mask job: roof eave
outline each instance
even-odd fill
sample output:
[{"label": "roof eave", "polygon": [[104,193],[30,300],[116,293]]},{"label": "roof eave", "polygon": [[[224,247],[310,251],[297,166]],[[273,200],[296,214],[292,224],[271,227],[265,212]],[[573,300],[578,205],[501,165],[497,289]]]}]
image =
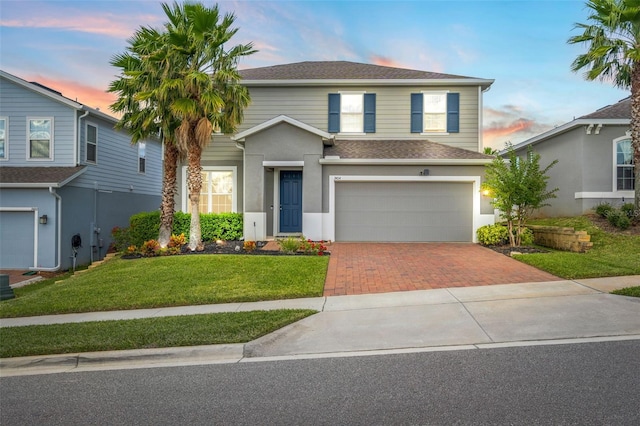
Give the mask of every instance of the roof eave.
[{"label": "roof eave", "polygon": [[[622,119],[580,118],[556,127],[546,132],[540,134],[517,144],[512,147],[515,151],[544,141],[582,126],[597,125],[630,125],[630,119]],[[505,149],[498,152],[499,155],[504,155],[508,150]]]},{"label": "roof eave", "polygon": [[350,165],[354,164],[361,165],[462,165],[466,166],[473,165],[481,165],[483,166],[491,163],[494,159],[347,159],[323,158],[319,160],[320,164],[325,164],[329,165],[338,164]]},{"label": "roof eave", "polygon": [[450,79],[284,79],[280,80],[276,79],[254,80],[248,79],[242,80],[242,84],[249,87],[254,86],[342,86],[367,85],[368,86],[421,86],[425,85],[434,86],[480,86],[485,89],[491,86],[495,80],[491,79],[459,78],[454,78]]}]

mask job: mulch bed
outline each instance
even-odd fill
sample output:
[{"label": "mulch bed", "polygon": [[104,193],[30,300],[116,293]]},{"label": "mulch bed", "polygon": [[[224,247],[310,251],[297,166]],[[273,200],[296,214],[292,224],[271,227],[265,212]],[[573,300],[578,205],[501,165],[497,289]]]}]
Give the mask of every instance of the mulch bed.
[{"label": "mulch bed", "polygon": [[497,252],[511,257],[513,253],[514,254],[520,254],[543,253],[549,253],[549,250],[538,247],[529,246],[513,247],[509,245],[490,245],[486,247]]}]

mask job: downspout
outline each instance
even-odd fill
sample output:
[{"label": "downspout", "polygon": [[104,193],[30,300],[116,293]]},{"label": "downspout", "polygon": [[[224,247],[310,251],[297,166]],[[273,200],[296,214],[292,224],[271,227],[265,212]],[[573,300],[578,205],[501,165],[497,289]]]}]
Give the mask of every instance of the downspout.
[{"label": "downspout", "polygon": [[[243,224],[244,222],[245,211],[246,201],[246,164],[245,151],[245,147],[238,142],[236,142],[236,147],[242,150],[243,154],[243,160],[242,164],[243,168],[242,173],[243,191],[243,201],[242,199],[243,207],[242,211],[243,215]],[[243,239],[245,239],[245,235],[244,234],[245,230],[243,228]]]},{"label": "downspout", "polygon": [[478,90],[479,106],[478,110],[479,118],[479,152],[483,152],[484,148],[483,133],[483,94],[491,89],[490,84],[486,89],[482,89],[482,87],[478,85]]},{"label": "downspout", "polygon": [[81,148],[80,150],[81,142],[81,120],[85,118],[89,115],[89,111],[86,111],[84,114],[78,117],[78,121],[76,129],[77,137],[76,136],[77,142],[74,146],[74,157],[77,165],[80,165],[80,156]]},{"label": "downspout", "polygon": [[57,262],[55,267],[51,268],[30,267],[29,269],[35,271],[54,272],[59,270],[61,266],[61,259],[62,239],[61,232],[62,224],[61,226],[62,220],[61,212],[62,206],[62,200],[60,196],[55,191],[54,187],[49,187],[49,193],[56,198],[57,208],[56,220],[57,224],[56,234],[57,242]]}]

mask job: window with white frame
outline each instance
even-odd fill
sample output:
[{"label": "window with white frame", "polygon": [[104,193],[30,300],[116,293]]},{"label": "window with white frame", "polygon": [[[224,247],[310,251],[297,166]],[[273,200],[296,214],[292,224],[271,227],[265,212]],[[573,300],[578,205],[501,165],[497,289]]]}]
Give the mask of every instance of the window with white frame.
[{"label": "window with white frame", "polygon": [[376,93],[354,92],[328,93],[328,129],[329,133],[376,133]]},{"label": "window with white frame", "polygon": [[143,142],[139,142],[137,143],[138,147],[138,172],[144,174],[146,171],[146,144]]},{"label": "window with white frame", "polygon": [[615,142],[616,156],[616,190],[634,190],[634,167],[632,143],[630,138],[624,138],[626,139],[619,140]]},{"label": "window with white frame", "polygon": [[[200,213],[227,213],[236,211],[235,201],[236,195],[236,168],[214,167],[204,167],[201,173],[202,181],[199,204]],[[188,191],[186,183],[187,176],[185,167],[185,184],[183,185],[185,193],[186,210],[190,213],[191,206],[188,200]]]},{"label": "window with white frame", "polygon": [[340,111],[340,131],[344,133],[362,133],[363,131],[364,120],[363,111],[363,93],[342,93],[340,102],[341,106]]},{"label": "window with white frame", "polygon": [[85,137],[86,141],[86,161],[90,163],[97,163],[97,145],[98,131],[97,126],[91,124],[87,124]]},{"label": "window with white frame", "polygon": [[53,120],[49,118],[28,119],[28,159],[50,159],[52,156],[52,144],[53,140],[52,136],[53,132]]},{"label": "window with white frame", "polygon": [[423,123],[423,132],[446,132],[447,128],[447,94],[434,92],[435,93],[424,93],[424,108],[423,112],[424,116]]},{"label": "window with white frame", "polygon": [[0,160],[5,160],[8,156],[8,136],[7,132],[8,126],[8,121],[6,117],[0,117]]}]

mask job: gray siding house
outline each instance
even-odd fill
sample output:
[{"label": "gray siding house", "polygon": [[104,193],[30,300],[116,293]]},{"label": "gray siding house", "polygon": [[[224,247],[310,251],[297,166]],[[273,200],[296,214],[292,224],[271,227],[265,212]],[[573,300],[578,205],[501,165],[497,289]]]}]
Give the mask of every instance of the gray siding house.
[{"label": "gray siding house", "polygon": [[129,135],[114,129],[116,119],[65,97],[59,93],[36,83],[31,83],[0,70],[0,269],[62,270],[104,258],[111,240],[111,229],[116,226],[127,227],[131,214],[159,209],[162,181],[161,145],[158,141],[148,140],[141,144],[131,145]]},{"label": "gray siding house", "polygon": [[[201,212],[244,212],[244,239],[261,240],[271,237],[301,234],[313,240],[349,241],[474,241],[476,228],[494,222],[494,212],[488,200],[481,196],[480,186],[485,166],[493,158],[482,154],[482,95],[493,84],[492,80],[348,62],[304,62],[284,65],[242,70],[243,84],[249,88],[253,103],[245,110],[245,120],[234,135],[214,134],[212,142],[202,155],[204,185],[201,196]],[[188,209],[185,165],[182,169],[177,205],[184,211]]]},{"label": "gray siding house", "polygon": [[634,202],[634,168],[630,134],[631,98],[626,98],[613,105],[607,106],[523,142],[514,147],[518,155],[525,155],[528,145],[541,156],[541,165],[545,166],[557,158],[559,162],[549,172],[548,188],[559,188],[556,199],[550,200],[551,206],[542,208],[535,215],[557,217],[580,215],[588,212],[600,203],[607,203],[617,206],[626,202]]}]

